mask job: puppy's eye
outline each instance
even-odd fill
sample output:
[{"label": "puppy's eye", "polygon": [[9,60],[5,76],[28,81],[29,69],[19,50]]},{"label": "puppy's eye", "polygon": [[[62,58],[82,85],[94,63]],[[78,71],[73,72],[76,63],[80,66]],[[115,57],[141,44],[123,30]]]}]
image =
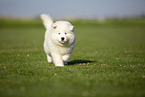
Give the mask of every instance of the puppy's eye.
[{"label": "puppy's eye", "polygon": [[65,34],[67,34],[66,32]]},{"label": "puppy's eye", "polygon": [[59,33],[58,33],[59,35],[61,34]]}]

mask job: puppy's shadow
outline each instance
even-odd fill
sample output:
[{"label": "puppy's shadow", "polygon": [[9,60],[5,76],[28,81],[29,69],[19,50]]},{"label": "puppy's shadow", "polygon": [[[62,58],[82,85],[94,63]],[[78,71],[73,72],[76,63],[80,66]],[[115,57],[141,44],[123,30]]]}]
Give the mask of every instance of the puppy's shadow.
[{"label": "puppy's shadow", "polygon": [[72,65],[85,63],[91,63],[96,61],[86,60],[71,60],[73,61],[70,61],[69,60],[68,65]]}]

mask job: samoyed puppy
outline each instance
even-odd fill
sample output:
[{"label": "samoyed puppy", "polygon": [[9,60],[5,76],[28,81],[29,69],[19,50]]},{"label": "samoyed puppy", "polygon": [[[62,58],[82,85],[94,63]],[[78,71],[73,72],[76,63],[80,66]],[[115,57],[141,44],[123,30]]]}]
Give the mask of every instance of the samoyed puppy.
[{"label": "samoyed puppy", "polygon": [[75,45],[75,37],[73,29],[74,27],[70,22],[66,21],[56,21],[54,24],[52,19],[49,15],[45,14],[41,14],[40,16],[46,29],[45,35],[44,46],[44,50],[47,56],[47,59],[48,63],[54,62],[55,66],[64,66],[64,64],[67,64],[67,61],[70,57]]}]

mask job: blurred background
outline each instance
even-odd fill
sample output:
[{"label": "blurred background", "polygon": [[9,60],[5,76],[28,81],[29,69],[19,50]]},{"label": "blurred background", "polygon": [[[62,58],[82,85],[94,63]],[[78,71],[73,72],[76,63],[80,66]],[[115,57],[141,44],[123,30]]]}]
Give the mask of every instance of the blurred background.
[{"label": "blurred background", "polygon": [[103,0],[0,0],[0,17],[6,17],[25,18],[30,18],[37,17],[42,13],[47,13],[56,18],[96,18],[100,19],[116,17],[121,18],[137,17],[144,16],[145,14],[145,0]]}]

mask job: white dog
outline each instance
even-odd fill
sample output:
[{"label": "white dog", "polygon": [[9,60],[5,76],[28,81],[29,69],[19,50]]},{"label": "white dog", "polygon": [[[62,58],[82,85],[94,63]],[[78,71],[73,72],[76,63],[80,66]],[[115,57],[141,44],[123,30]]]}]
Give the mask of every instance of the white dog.
[{"label": "white dog", "polygon": [[43,23],[46,29],[45,35],[44,46],[44,50],[47,56],[47,59],[50,64],[52,61],[52,59],[56,67],[57,66],[64,66],[64,64],[67,64],[67,60],[69,59],[72,52],[74,48],[75,44],[75,36],[73,30],[74,26],[72,26],[72,24],[66,21],[56,21],[54,24],[52,19],[49,15],[43,14],[40,15],[40,16],[43,21]]}]

